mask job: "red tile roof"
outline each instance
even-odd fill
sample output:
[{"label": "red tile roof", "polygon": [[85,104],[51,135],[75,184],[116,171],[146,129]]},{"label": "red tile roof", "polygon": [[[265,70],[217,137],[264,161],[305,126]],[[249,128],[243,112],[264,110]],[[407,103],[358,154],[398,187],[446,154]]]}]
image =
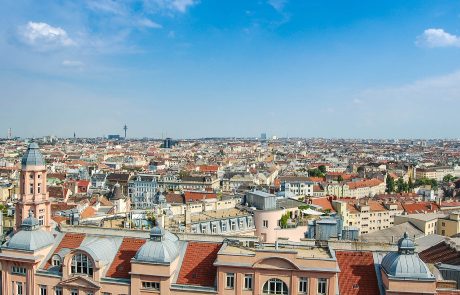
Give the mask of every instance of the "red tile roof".
[{"label": "red tile roof", "polygon": [[217,257],[217,254],[222,244],[193,242],[189,242],[183,260],[177,281],[178,284],[203,286],[214,287],[217,269],[213,264]]},{"label": "red tile roof", "polygon": [[430,263],[432,264],[439,263],[444,263],[454,265],[460,265],[460,252],[457,251],[455,247],[450,245],[444,241],[439,243],[427,249],[426,249],[419,253],[420,258],[426,263]]},{"label": "red tile roof", "polygon": [[202,192],[196,192],[186,191],[184,194],[185,201],[187,202],[200,201],[204,199],[213,199],[217,197],[218,196],[214,193]]},{"label": "red tile roof", "polygon": [[[74,249],[79,247],[84,239],[86,235],[81,233],[66,233],[59,244],[54,251],[53,255],[59,252],[62,248]],[[45,266],[45,269],[48,269],[51,265],[50,261],[48,261]]]},{"label": "red tile roof", "polygon": [[339,278],[339,286],[340,294],[355,295],[376,295],[380,294],[378,286],[377,276],[375,272],[373,256],[371,252],[338,251],[336,254],[338,264],[340,269]]},{"label": "red tile roof", "polygon": [[139,249],[147,241],[144,239],[140,239],[125,237],[122,242],[115,257],[106,274],[107,277],[120,278],[130,278],[131,264],[131,260],[135,255]]},{"label": "red tile roof", "polygon": [[424,213],[428,213],[435,212],[439,211],[439,207],[436,203],[424,202],[419,202],[417,203],[413,203],[409,204],[409,203],[402,204],[403,207],[405,211],[409,214]]},{"label": "red tile roof", "polygon": [[327,210],[328,208],[331,212],[335,212],[334,208],[332,207],[332,203],[330,199],[326,197],[321,197],[317,198],[312,198],[310,199],[312,204],[318,206],[322,207],[323,210]]}]

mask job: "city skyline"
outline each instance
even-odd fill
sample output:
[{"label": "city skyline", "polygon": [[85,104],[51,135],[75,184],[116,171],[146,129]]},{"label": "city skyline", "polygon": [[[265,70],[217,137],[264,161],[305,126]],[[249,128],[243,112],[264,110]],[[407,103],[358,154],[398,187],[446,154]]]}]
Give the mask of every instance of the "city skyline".
[{"label": "city skyline", "polygon": [[[460,3],[453,1],[422,2],[418,1],[380,1],[369,3],[358,1],[313,1],[309,2],[286,0],[214,2],[204,0],[86,1],[39,2],[7,0],[2,3],[0,38],[0,96],[4,112],[0,119],[4,135],[12,127],[14,136],[29,137],[53,134],[60,137],[71,137],[75,131],[78,137],[95,137],[111,134],[123,134],[122,125],[128,124],[128,138],[150,137],[161,138],[163,134],[175,138],[227,137],[258,137],[262,131],[280,137],[371,138],[459,138],[454,126],[460,100]],[[40,118],[32,123],[29,118]]]}]

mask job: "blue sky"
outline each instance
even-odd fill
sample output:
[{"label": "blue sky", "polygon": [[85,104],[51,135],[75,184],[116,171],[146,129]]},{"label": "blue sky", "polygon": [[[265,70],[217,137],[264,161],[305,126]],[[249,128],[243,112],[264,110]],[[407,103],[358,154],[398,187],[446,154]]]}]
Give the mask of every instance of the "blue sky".
[{"label": "blue sky", "polygon": [[0,118],[1,131],[5,136],[10,126],[17,136],[40,136],[50,134],[61,136],[99,136],[121,132],[125,123],[129,126],[128,135],[134,137],[159,137],[167,135],[176,138],[214,136],[257,136],[262,132],[278,136],[380,138],[458,138],[457,118],[460,105],[460,1],[342,1],[245,0],[221,1],[212,0],[36,1],[2,0],[0,12],[0,98],[3,112]]}]

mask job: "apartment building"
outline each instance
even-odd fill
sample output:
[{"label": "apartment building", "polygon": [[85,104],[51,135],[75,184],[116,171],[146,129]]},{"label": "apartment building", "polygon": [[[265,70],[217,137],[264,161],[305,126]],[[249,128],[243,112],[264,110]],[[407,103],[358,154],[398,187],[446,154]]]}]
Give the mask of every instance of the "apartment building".
[{"label": "apartment building", "polygon": [[158,180],[159,176],[154,174],[139,174],[130,178],[128,185],[128,195],[131,201],[132,209],[150,209],[154,207],[155,201],[155,196],[158,191]]},{"label": "apartment building", "polygon": [[404,211],[401,205],[397,203],[386,203],[370,200],[359,201],[354,199],[345,199],[341,200],[333,200],[332,205],[336,211],[342,218],[344,226],[349,226],[358,227],[360,234],[364,234],[388,228],[394,225],[395,216],[401,215]]},{"label": "apartment building", "polygon": [[281,185],[280,186],[281,191],[284,191],[289,192],[299,197],[309,196],[313,196],[314,194],[314,189],[315,183],[311,181],[310,181],[308,177],[280,177],[279,180]]}]

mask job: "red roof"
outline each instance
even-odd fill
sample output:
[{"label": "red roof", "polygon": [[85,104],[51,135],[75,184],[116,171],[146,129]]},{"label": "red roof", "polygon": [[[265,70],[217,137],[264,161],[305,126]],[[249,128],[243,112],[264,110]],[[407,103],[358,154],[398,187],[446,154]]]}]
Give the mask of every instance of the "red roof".
[{"label": "red roof", "polygon": [[187,191],[184,193],[185,201],[188,202],[199,201],[205,199],[214,199],[218,196],[214,193],[204,192],[195,192]]},{"label": "red roof", "polygon": [[178,284],[204,286],[211,287],[215,286],[215,281],[217,269],[213,264],[217,257],[217,254],[222,244],[193,242],[189,242],[183,260],[177,281]]},{"label": "red roof", "polygon": [[339,286],[340,294],[355,295],[380,295],[377,278],[375,271],[373,256],[371,252],[338,251],[336,254],[337,261],[340,269],[339,278]]},{"label": "red roof", "polygon": [[106,274],[107,277],[120,278],[130,278],[131,264],[131,260],[137,252],[146,241],[145,239],[140,239],[125,237],[122,242],[115,257]]},{"label": "red roof", "polygon": [[318,206],[322,207],[323,210],[327,210],[328,208],[331,212],[335,212],[334,207],[333,209],[332,203],[330,199],[326,197],[321,197],[317,198],[312,198],[310,199],[312,204]]},{"label": "red roof", "polygon": [[[72,249],[78,248],[80,246],[86,235],[82,233],[66,233],[64,237],[62,239],[59,245],[55,249],[53,254],[54,254],[58,253],[61,249],[65,248]],[[51,265],[49,260],[45,266],[45,269],[48,269]]]},{"label": "red roof", "polygon": [[406,203],[402,204],[402,205],[404,209],[408,214],[425,213],[430,213],[439,211],[439,207],[436,203],[426,202],[420,202],[416,203]]}]

